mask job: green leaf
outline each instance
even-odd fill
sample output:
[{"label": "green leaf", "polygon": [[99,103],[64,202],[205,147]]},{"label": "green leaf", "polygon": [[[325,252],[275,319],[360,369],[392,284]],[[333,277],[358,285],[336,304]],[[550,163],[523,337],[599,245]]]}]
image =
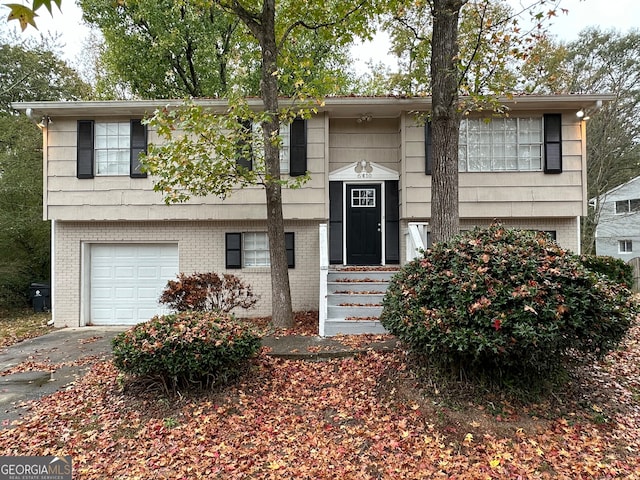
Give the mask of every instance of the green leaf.
[{"label": "green leaf", "polygon": [[33,27],[37,29],[37,27],[34,19],[37,15],[35,11],[23,5],[19,4],[3,4],[11,10],[7,18],[9,20],[18,20],[23,31],[27,28],[28,24],[32,25]]},{"label": "green leaf", "polygon": [[45,6],[51,15],[53,15],[52,7],[52,3],[55,3],[57,5],[58,9],[61,9],[61,1],[63,0],[34,0],[33,3],[33,10],[35,11],[39,9],[40,7]]}]

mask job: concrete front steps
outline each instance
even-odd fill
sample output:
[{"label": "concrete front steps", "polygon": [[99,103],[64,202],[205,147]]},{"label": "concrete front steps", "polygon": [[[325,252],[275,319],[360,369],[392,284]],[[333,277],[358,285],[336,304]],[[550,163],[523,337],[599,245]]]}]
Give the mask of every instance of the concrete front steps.
[{"label": "concrete front steps", "polygon": [[390,279],[399,270],[399,266],[387,266],[383,267],[341,267],[329,270],[327,277],[327,318],[325,322],[325,336],[332,336],[340,334],[381,334],[388,333],[383,327],[379,320],[382,310],[382,302]]}]

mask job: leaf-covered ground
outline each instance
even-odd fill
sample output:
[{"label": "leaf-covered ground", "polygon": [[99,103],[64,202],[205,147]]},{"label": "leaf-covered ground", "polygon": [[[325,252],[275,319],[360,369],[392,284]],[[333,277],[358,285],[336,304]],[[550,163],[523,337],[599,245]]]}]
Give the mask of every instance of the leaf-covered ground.
[{"label": "leaf-covered ground", "polygon": [[434,383],[418,383],[403,352],[371,353],[352,358],[314,363],[272,359],[262,353],[252,364],[250,372],[237,384],[214,393],[169,398],[154,386],[125,387],[110,361],[97,363],[88,375],[68,389],[33,403],[30,417],[0,433],[0,455],[72,455],[77,479],[208,479],[419,479],[430,478],[479,479],[577,479],[640,478],[640,329],[636,326],[623,346],[595,367],[582,371],[564,391],[559,391],[540,403],[524,408],[501,399],[452,402]]},{"label": "leaf-covered ground", "polygon": [[28,310],[16,311],[4,311],[0,310],[0,347],[11,345],[26,339],[36,337],[49,332],[54,328],[48,325],[48,321],[52,318],[50,313],[34,313]]}]

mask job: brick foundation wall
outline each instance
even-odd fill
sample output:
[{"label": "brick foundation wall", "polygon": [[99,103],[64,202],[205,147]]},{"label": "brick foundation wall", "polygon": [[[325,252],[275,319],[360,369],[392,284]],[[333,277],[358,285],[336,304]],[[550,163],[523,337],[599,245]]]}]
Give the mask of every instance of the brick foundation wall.
[{"label": "brick foundation wall", "polygon": [[[266,225],[259,222],[188,222],[56,222],[54,229],[54,263],[53,288],[54,318],[56,327],[84,325],[89,322],[87,305],[83,305],[81,299],[88,298],[89,274],[88,263],[89,248],[92,243],[173,243],[178,245],[180,272],[188,273],[214,271],[218,273],[228,272],[238,276],[251,285],[255,294],[259,295],[260,299],[254,310],[234,312],[239,316],[267,316],[271,314],[271,285],[269,268],[247,268],[225,271],[225,232],[248,232],[255,231],[266,232]],[[295,268],[289,270],[294,311],[318,309],[319,285],[318,242],[318,224],[314,222],[287,222],[285,230],[295,233]]]}]

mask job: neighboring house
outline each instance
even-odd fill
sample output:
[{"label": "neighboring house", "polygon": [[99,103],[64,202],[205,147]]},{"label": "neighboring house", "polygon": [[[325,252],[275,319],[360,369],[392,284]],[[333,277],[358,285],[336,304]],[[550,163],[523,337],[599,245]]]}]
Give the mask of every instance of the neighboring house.
[{"label": "neighboring house", "polygon": [[[153,187],[153,180],[140,171],[137,156],[159,138],[139,121],[167,101],[115,101],[111,102],[26,102],[13,105],[44,125],[44,218],[52,221],[52,307],[56,326],[131,324],[146,320],[161,310],[156,301],[165,283],[179,272],[231,272],[246,280],[262,298],[251,315],[269,315],[271,310],[265,195],[261,187],[244,188],[224,200],[215,197],[195,198],[184,204],[167,206]],[[431,212],[430,128],[417,122],[413,112],[430,110],[431,98],[329,98],[317,114],[289,130],[291,149],[283,154],[283,164],[292,175],[309,170],[311,180],[299,190],[286,190],[283,197],[294,311],[320,310],[321,334],[333,334],[349,328],[327,324],[336,313],[327,313],[327,271],[337,266],[396,266],[411,258],[413,247],[427,236]],[[611,98],[605,95],[562,95],[554,96],[522,96],[504,100],[510,115],[487,121],[486,117],[471,115],[462,121],[460,150],[460,214],[462,230],[499,220],[508,226],[547,231],[565,248],[579,252],[580,217],[586,214],[586,154],[585,125],[575,112],[596,107]],[[224,101],[203,99],[202,105],[224,112]],[[371,322],[363,322],[360,331],[377,331]],[[258,100],[250,105],[259,110]],[[422,231],[422,239],[412,234]]]},{"label": "neighboring house", "polygon": [[[595,234],[596,251],[597,255],[609,256],[622,259],[627,262],[633,258],[640,256],[640,176],[612,189],[600,197],[600,212]],[[591,203],[595,204],[595,199],[591,199]]]}]

